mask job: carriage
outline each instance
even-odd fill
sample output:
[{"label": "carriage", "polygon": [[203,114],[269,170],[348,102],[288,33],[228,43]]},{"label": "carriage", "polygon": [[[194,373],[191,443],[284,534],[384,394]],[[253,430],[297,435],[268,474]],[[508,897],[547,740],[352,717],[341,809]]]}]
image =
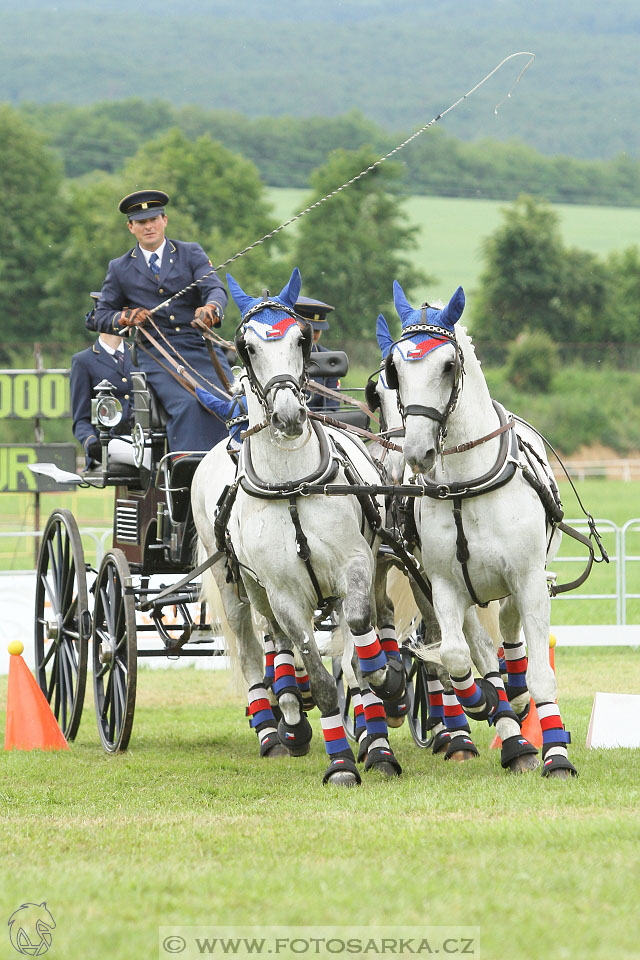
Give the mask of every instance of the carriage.
[{"label": "carriage", "polygon": [[[43,533],[37,565],[34,632],[36,677],[68,741],[77,735],[82,714],[89,658],[93,676],[95,708],[100,739],[106,752],[115,753],[127,749],[134,719],[138,657],[214,657],[225,653],[216,626],[208,621],[207,605],[200,600],[199,572],[193,561],[194,529],[190,498],[192,478],[205,453],[166,453],[166,414],[142,372],[133,372],[133,420],[130,463],[112,462],[107,453],[110,429],[119,422],[121,411],[108,380],[97,385],[91,415],[100,435],[103,451],[102,465],[76,478],[84,486],[115,488],[112,547],[103,556],[96,571],[86,561],[76,519],[68,509],[54,509]],[[418,746],[429,744],[425,665],[411,653],[411,639],[403,648],[403,661],[408,679],[409,725]],[[311,376],[344,376],[349,368],[346,353],[334,351],[312,354]],[[333,661],[347,733],[354,736],[348,688],[342,682],[340,661]],[[361,428],[369,425],[363,410],[343,404],[331,416]],[[317,623],[319,633],[332,630],[332,622]]]}]

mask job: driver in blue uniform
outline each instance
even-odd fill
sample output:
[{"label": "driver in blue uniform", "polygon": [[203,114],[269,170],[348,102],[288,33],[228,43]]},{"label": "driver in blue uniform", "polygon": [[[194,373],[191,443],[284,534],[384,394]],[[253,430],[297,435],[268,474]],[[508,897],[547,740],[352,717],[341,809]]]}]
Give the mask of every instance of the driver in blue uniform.
[{"label": "driver in blue uniform", "polygon": [[[150,320],[150,310],[196,281],[202,281],[152,316],[160,335],[148,324],[150,335],[205,388],[225,391],[213,366],[203,337],[193,322],[196,317],[209,328],[221,325],[228,294],[199,243],[168,239],[165,234],[168,219],[164,210],[169,201],[168,195],[161,190],[147,189],[130,194],[120,202],[119,209],[127,218],[127,228],[136,241],[135,246],[122,256],[110,261],[95,314],[96,329],[101,332],[121,336]],[[138,364],[168,413],[167,436],[170,451],[207,451],[227,435],[224,422],[206,408],[173,377],[174,366],[139,333]],[[219,363],[229,383],[233,379],[226,356],[218,346],[214,348]],[[174,354],[170,347],[175,347],[179,355]]]}]

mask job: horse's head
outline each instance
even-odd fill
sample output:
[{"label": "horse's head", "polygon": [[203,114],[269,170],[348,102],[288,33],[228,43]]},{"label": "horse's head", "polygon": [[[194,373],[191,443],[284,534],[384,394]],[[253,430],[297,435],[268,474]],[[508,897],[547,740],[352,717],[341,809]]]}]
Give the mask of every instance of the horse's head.
[{"label": "horse's head", "polygon": [[282,437],[289,439],[300,436],[307,418],[307,411],[304,399],[306,376],[305,366],[310,354],[312,339],[311,326],[297,317],[294,308],[301,286],[300,272],[295,267],[290,279],[278,296],[249,297],[230,274],[226,274],[229,290],[242,315],[242,319],[236,331],[236,350],[245,367],[251,390],[261,403],[273,430]]},{"label": "horse's head", "polygon": [[[380,432],[395,443],[401,441],[405,433],[396,390],[388,386],[386,376],[385,361],[394,342],[384,316],[380,314],[377,319],[376,334],[381,353],[381,368],[369,377],[365,389],[365,398],[370,410],[380,412]],[[390,451],[385,458],[385,468],[388,478],[394,483],[401,483],[404,470],[404,459],[401,453]]]},{"label": "horse's head", "polygon": [[405,459],[415,472],[427,473],[433,468],[437,455],[442,449],[448,418],[455,406],[462,386],[463,357],[456,339],[454,326],[464,310],[465,298],[463,290],[459,287],[444,308],[436,308],[426,304],[416,309],[409,304],[397,280],[394,284],[394,302],[402,324],[402,336],[390,347],[385,363],[387,385],[398,390],[399,401],[406,420],[406,436],[403,449]]}]

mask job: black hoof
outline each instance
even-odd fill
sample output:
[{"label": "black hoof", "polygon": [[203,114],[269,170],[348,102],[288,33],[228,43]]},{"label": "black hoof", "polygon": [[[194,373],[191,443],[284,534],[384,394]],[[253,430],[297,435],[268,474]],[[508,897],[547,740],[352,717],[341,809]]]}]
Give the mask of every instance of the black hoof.
[{"label": "black hoof", "polygon": [[276,730],[266,735],[260,744],[260,756],[272,758],[282,756],[288,756],[289,752],[286,747],[282,744]]},{"label": "black hoof", "polygon": [[542,777],[548,778],[567,779],[578,776],[578,772],[566,756],[554,754],[543,762],[541,773]]},{"label": "black hoof", "polygon": [[526,770],[534,769],[538,766],[538,762],[518,763],[517,761],[522,758],[533,757],[537,757],[538,751],[528,740],[519,734],[508,738],[503,741],[501,751],[501,764],[504,769],[508,769],[512,772],[522,772]]},{"label": "black hoof", "polygon": [[406,681],[406,676],[402,662],[394,659],[389,659],[387,663],[386,673],[383,683],[377,686],[370,682],[371,689],[381,700],[385,701],[385,710],[388,702],[392,703],[401,700],[405,693]]},{"label": "black hoof", "polygon": [[289,726],[283,718],[278,725],[278,736],[281,742],[287,749],[292,756],[301,756],[305,755],[309,752],[312,735],[312,728],[305,714],[302,719],[298,724]]},{"label": "black hoof", "polygon": [[324,774],[322,783],[325,785],[329,784],[337,786],[345,786],[349,787],[361,784],[361,778],[354,761],[352,758],[338,756],[332,759],[330,764]]},{"label": "black hoof", "polygon": [[400,776],[402,769],[390,748],[380,747],[375,747],[368,751],[364,769],[367,771],[374,770],[386,776]]},{"label": "black hoof", "polygon": [[469,735],[466,732],[461,734],[452,734],[451,738],[445,750],[445,759],[457,762],[463,762],[479,755],[479,752]]}]

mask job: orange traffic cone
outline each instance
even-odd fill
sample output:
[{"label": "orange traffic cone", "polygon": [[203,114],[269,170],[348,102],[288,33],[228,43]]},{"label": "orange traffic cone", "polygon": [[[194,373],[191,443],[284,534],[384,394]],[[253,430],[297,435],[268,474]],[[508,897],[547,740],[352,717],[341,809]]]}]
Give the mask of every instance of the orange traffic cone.
[{"label": "orange traffic cone", "polygon": [[13,641],[8,646],[10,657],[6,718],[5,741],[4,750],[16,749],[20,750],[43,749],[50,750],[69,749],[68,744],[43,693],[21,655],[24,647],[20,641]]},{"label": "orange traffic cone", "polygon": [[[535,703],[530,698],[530,706],[528,714],[522,724],[521,733],[532,745],[539,749],[542,745],[543,740],[541,727]],[[556,639],[554,635],[550,633],[549,642],[549,662],[555,674],[555,651]],[[491,749],[501,748],[502,744],[501,738],[496,735],[490,746]]]}]

